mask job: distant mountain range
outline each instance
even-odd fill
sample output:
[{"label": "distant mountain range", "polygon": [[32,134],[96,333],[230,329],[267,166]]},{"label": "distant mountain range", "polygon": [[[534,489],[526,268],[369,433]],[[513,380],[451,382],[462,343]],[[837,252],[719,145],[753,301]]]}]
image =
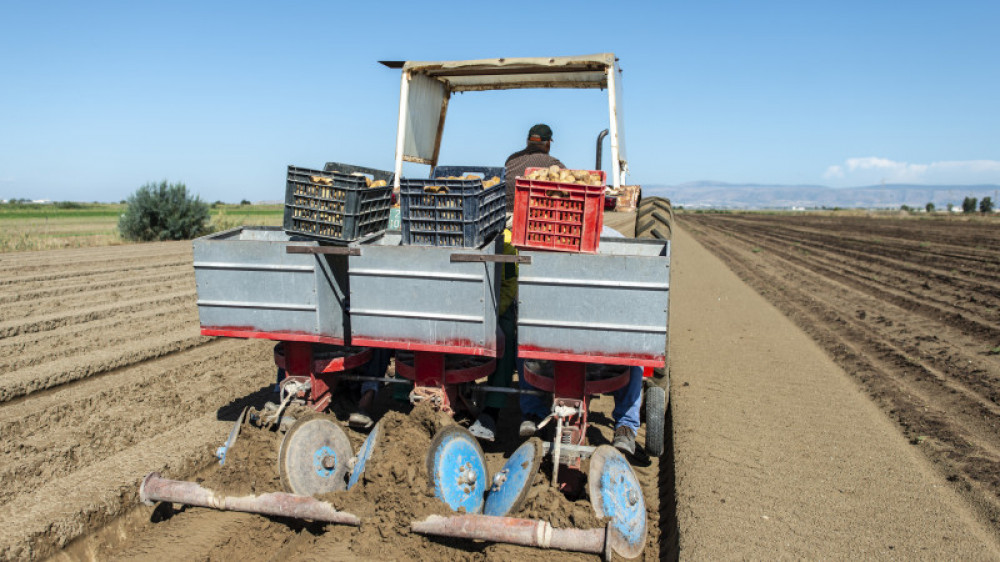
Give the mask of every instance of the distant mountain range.
[{"label": "distant mountain range", "polygon": [[960,209],[964,197],[971,196],[978,200],[989,196],[997,207],[1000,185],[994,184],[972,185],[937,185],[891,184],[844,188],[835,188],[818,185],[733,184],[713,181],[698,181],[674,185],[643,185],[643,196],[654,195],[668,197],[674,205],[689,208],[740,209],[777,209],[834,207],[847,208],[884,208],[897,209],[904,205],[922,209],[930,202],[943,211],[949,203]]}]

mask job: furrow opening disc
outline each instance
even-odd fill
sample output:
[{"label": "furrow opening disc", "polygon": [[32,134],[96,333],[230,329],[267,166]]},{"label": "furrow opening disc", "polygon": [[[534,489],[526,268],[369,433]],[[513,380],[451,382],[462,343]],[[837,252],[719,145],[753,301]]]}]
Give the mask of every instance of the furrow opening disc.
[{"label": "furrow opening disc", "polygon": [[506,516],[520,509],[538,472],[543,455],[543,448],[540,439],[533,438],[520,446],[510,457],[499,472],[494,476],[487,494],[483,511],[483,515]]},{"label": "furrow opening disc", "polygon": [[469,431],[459,426],[449,426],[439,431],[432,441],[426,460],[430,481],[436,496],[445,503],[455,512],[464,507],[465,513],[476,514],[482,512],[485,491],[488,484],[484,454],[479,444]]},{"label": "furrow opening disc", "polygon": [[377,445],[377,442],[380,436],[381,426],[381,421],[373,427],[368,436],[363,443],[359,451],[347,485],[347,489],[351,489],[358,481],[363,474],[368,460]]},{"label": "furrow opening disc", "polygon": [[635,558],[644,551],[647,534],[647,514],[644,498],[638,480],[629,463],[621,453],[610,445],[602,445],[597,447],[590,459],[588,486],[591,502],[598,517],[606,517],[610,519],[608,541],[613,551],[626,558]]},{"label": "furrow opening disc", "polygon": [[291,493],[310,496],[346,489],[346,476],[352,452],[348,438],[336,423],[325,417],[314,416],[298,420],[285,435],[280,446],[278,458],[279,474],[283,487]]}]

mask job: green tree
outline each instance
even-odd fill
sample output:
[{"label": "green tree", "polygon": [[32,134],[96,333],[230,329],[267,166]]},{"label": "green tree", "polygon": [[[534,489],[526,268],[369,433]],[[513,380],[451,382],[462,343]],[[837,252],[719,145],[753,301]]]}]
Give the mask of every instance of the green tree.
[{"label": "green tree", "polygon": [[240,203],[241,207],[242,206],[252,205],[250,201],[246,199],[242,199]]},{"label": "green tree", "polygon": [[935,206],[932,202],[928,202],[925,207],[925,209],[927,213],[931,213],[935,212]]},{"label": "green tree", "polygon": [[124,239],[139,241],[178,240],[195,238],[208,232],[209,211],[207,205],[199,197],[190,195],[183,183],[168,184],[166,179],[158,184],[149,183],[141,187],[128,198],[126,208],[119,221],[118,229]]},{"label": "green tree", "polygon": [[977,200],[975,197],[968,196],[963,199],[962,208],[964,213],[968,214],[976,212]]},{"label": "green tree", "polygon": [[992,213],[994,206],[994,204],[990,196],[986,196],[980,201],[979,205],[979,209],[981,213]]}]

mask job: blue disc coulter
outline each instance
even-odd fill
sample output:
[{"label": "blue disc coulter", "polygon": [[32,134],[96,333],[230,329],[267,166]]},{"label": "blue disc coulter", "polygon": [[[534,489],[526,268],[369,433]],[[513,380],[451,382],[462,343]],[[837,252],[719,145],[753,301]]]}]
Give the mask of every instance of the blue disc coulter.
[{"label": "blue disc coulter", "polygon": [[513,453],[504,466],[493,478],[492,485],[487,494],[484,507],[483,514],[495,516],[505,516],[519,509],[525,498],[538,472],[543,453],[543,449],[540,441],[533,439],[524,443]]},{"label": "blue disc coulter", "polygon": [[647,515],[643,495],[637,478],[628,462],[620,452],[608,445],[600,445],[594,452],[590,460],[589,483],[589,495],[596,514],[609,519],[608,541],[613,550],[626,558],[633,558],[641,554],[645,546],[647,531]]},{"label": "blue disc coulter", "polygon": [[465,513],[476,514],[482,512],[487,484],[487,473],[484,454],[476,439],[464,428],[457,426],[448,426],[437,433],[428,452],[427,466],[435,496],[444,502],[454,511],[464,508]]}]

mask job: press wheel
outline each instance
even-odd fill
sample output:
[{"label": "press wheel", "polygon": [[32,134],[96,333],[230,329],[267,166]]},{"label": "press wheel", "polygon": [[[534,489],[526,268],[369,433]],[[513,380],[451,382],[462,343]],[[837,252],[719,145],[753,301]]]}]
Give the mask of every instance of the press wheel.
[{"label": "press wheel", "polygon": [[352,456],[352,450],[348,439],[341,428],[331,419],[321,416],[313,416],[297,420],[286,434],[279,448],[278,461],[279,475],[283,486],[288,492],[310,496],[346,489],[345,479]]}]

